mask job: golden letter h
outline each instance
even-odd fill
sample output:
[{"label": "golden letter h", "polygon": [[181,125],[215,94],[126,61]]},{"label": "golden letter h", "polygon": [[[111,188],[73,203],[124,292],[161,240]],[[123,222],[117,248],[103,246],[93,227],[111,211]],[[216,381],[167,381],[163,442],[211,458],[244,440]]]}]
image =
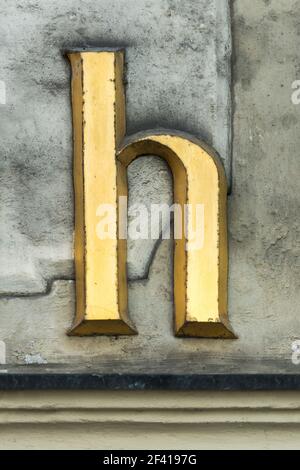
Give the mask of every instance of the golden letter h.
[{"label": "golden letter h", "polygon": [[[176,336],[215,338],[234,338],[227,316],[227,240],[226,207],[227,187],[224,171],[217,155],[205,145],[193,138],[174,131],[147,132],[125,139],[125,98],[123,82],[124,50],[101,50],[97,51],[73,51],[68,53],[72,69],[72,94],[74,145],[75,230],[76,306],[76,316],[70,335],[131,335],[137,332],[129,320],[127,307],[126,240],[118,238],[118,202],[120,196],[127,196],[127,167],[137,156],[151,154],[162,157],[169,165],[173,178],[174,202],[183,208],[186,203],[192,206],[203,205],[205,212],[203,246],[198,250],[186,250],[187,241],[184,237],[174,240],[174,327]],[[111,204],[115,209],[115,224],[116,236],[103,239],[97,238],[97,209],[100,204]]]}]

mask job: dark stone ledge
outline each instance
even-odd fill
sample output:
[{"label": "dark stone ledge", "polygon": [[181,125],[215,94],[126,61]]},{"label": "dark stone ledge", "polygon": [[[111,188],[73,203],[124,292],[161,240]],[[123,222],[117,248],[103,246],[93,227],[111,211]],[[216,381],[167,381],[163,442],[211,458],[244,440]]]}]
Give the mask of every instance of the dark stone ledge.
[{"label": "dark stone ledge", "polygon": [[179,390],[184,391],[199,390],[222,391],[285,391],[300,390],[300,374],[216,374],[182,375],[160,374],[111,374],[89,373],[8,373],[2,372],[0,375],[0,390]]}]

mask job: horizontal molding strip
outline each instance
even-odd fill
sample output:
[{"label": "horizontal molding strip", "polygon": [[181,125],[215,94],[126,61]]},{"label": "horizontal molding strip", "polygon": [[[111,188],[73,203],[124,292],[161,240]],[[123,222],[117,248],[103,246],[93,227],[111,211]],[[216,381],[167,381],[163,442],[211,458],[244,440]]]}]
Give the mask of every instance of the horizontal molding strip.
[{"label": "horizontal molding strip", "polygon": [[168,424],[189,425],[205,424],[215,425],[224,423],[233,425],[246,423],[292,425],[300,425],[300,410],[290,410],[272,409],[263,411],[246,409],[242,410],[229,409],[201,410],[188,411],[183,409],[158,411],[152,410],[92,410],[81,409],[67,410],[18,410],[0,411],[0,425],[17,424],[80,424],[95,423],[118,424],[126,423],[141,424],[146,423],[168,425]]},{"label": "horizontal molding strip", "polygon": [[290,390],[300,390],[300,374],[203,374],[195,375],[155,374],[111,374],[89,373],[15,373],[2,371],[0,375],[0,390],[180,390],[184,391],[195,390],[228,391],[236,391],[251,390],[255,391]]}]

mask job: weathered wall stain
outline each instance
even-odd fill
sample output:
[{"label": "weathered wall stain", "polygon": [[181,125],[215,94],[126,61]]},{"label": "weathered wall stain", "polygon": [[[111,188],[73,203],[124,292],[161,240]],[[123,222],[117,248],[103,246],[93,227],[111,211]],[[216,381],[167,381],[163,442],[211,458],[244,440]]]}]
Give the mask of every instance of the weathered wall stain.
[{"label": "weathered wall stain", "polygon": [[[229,66],[231,50],[229,13],[227,1],[214,0],[208,5],[205,0],[184,2],[163,0],[147,1],[122,0],[72,1],[15,1],[8,4],[2,0],[2,15],[3,47],[1,51],[2,74],[8,85],[6,106],[1,108],[1,203],[0,236],[2,243],[0,250],[0,292],[5,295],[46,293],[52,278],[73,278],[72,235],[73,229],[72,150],[70,95],[70,69],[61,52],[71,47],[114,46],[126,47],[127,69],[126,75],[127,93],[128,135],[138,130],[160,127],[179,129],[190,132],[211,144],[219,151],[230,176],[230,70]],[[153,246],[149,248],[143,266],[135,253],[130,255],[129,276],[134,279],[144,276],[155,250]],[[145,191],[136,178],[131,178],[132,189],[140,194]],[[160,170],[155,161],[151,168],[141,168],[144,174]],[[147,195],[156,191],[148,188]]]},{"label": "weathered wall stain", "polygon": [[[229,310],[232,323],[240,340],[233,342],[173,339],[172,331],[172,242],[163,241],[158,248],[149,272],[149,279],[130,283],[130,311],[141,335],[133,339],[97,338],[69,338],[64,335],[74,314],[74,281],[55,281],[45,296],[34,298],[1,299],[0,304],[1,339],[6,341],[9,364],[23,364],[26,354],[40,354],[48,363],[47,367],[76,368],[81,360],[85,366],[99,370],[167,370],[191,372],[207,371],[232,372],[240,371],[259,372],[298,372],[291,360],[291,344],[300,335],[299,308],[300,277],[299,272],[299,215],[300,133],[298,127],[300,107],[291,104],[291,83],[299,77],[299,28],[300,0],[265,1],[257,0],[234,0],[233,5],[233,24],[235,59],[233,64],[234,98],[233,183],[229,199],[230,271],[229,288]],[[48,149],[55,149],[56,158],[51,162],[71,177],[71,158],[62,158],[70,144],[60,143],[62,135],[56,134],[62,122],[49,123],[47,135],[53,134],[53,142],[48,148],[33,141],[31,147],[26,140],[26,129],[31,128],[26,119],[18,129],[19,141],[6,144],[1,162],[12,160],[24,163],[20,156],[22,152],[32,155],[32,172],[37,160],[45,162]],[[0,210],[11,210],[12,191],[21,179],[3,165],[10,191],[2,192],[3,203]],[[153,161],[149,174],[159,177],[163,188],[162,201],[169,201],[170,189],[167,173],[158,163],[156,174]],[[58,197],[67,209],[71,187],[68,182],[53,197]],[[79,29],[81,20],[76,9],[70,7],[70,13]],[[25,55],[19,69],[28,71],[32,65]],[[35,207],[26,207],[26,200],[22,211],[35,216]],[[137,167],[131,171],[138,176],[143,170]],[[49,175],[45,165],[44,188]],[[70,238],[70,231],[63,235],[62,241]],[[43,196],[42,190],[37,189],[37,199]],[[53,276],[61,269],[58,261]],[[141,175],[147,187],[146,171]],[[54,39],[53,34],[48,40],[48,47]],[[176,105],[181,106],[183,101],[177,100]],[[13,59],[7,66],[14,67]],[[47,98],[54,95],[45,91]],[[62,103],[69,103],[66,96]],[[37,175],[43,174],[36,167]]]}]

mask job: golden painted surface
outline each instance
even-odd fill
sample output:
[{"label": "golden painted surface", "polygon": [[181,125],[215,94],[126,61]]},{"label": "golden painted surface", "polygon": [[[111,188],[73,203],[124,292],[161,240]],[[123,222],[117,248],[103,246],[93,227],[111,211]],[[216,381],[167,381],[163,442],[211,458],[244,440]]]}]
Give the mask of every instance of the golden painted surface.
[{"label": "golden painted surface", "polygon": [[[75,234],[76,300],[76,320],[71,334],[133,334],[134,330],[126,324],[126,314],[127,304],[121,299],[122,291],[126,297],[126,286],[119,286],[118,268],[117,211],[115,215],[114,238],[101,240],[97,235],[97,225],[98,221],[97,210],[101,204],[111,204],[117,209],[117,186],[116,145],[123,137],[125,129],[123,100],[120,96],[122,89],[123,52],[104,52],[98,53],[90,52],[88,53],[70,53],[69,57],[72,65],[72,101],[73,105],[74,139]],[[116,107],[120,107],[118,115],[116,120]]]},{"label": "golden painted surface", "polygon": [[[123,69],[123,51],[100,51],[96,52],[73,52],[69,54],[72,67],[72,91],[74,139],[75,237],[76,289],[76,319],[71,334],[83,335],[98,334],[136,334],[135,329],[128,323],[127,310],[126,240],[118,240],[118,196],[127,195],[126,167],[139,155],[154,154],[166,159],[173,174],[174,188],[174,202],[180,204],[183,210],[185,203],[194,208],[198,204],[204,208],[204,235],[202,248],[186,251],[186,245],[189,241],[184,238],[175,240],[174,275],[175,333],[180,336],[235,338],[227,322],[227,238],[226,215],[226,181],[223,168],[217,156],[202,144],[189,137],[169,132],[139,134],[122,145],[125,132],[125,101],[122,81]],[[114,208],[114,239],[100,240],[97,235],[97,209],[100,204],[112,204]]]}]

